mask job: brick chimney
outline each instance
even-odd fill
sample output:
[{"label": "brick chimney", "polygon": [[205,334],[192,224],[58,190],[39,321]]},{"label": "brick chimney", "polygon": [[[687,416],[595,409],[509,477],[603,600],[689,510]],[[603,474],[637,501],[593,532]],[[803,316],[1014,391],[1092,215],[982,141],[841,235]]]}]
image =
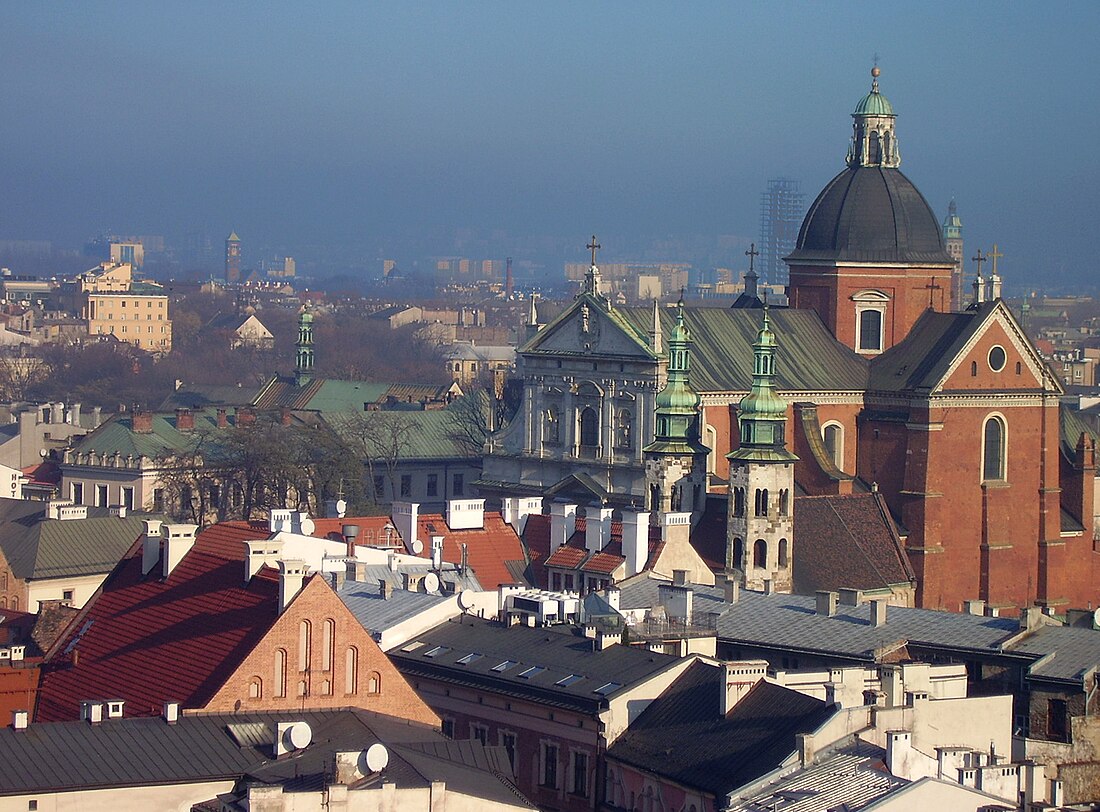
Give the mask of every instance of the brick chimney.
[{"label": "brick chimney", "polygon": [[189,432],[193,430],[195,425],[193,412],[189,408],[181,407],[176,409],[176,427],[179,432]]},{"label": "brick chimney", "polygon": [[218,429],[223,429],[228,427],[227,409],[223,407],[219,407],[216,411],[216,424]]},{"label": "brick chimney", "polygon": [[135,404],[133,408],[131,417],[132,429],[135,433],[140,433],[147,434],[152,432],[152,424],[153,416],[152,412],[142,407]]},{"label": "brick chimney", "polygon": [[239,427],[245,427],[254,425],[256,417],[254,409],[250,406],[240,406],[236,408],[236,425]]},{"label": "brick chimney", "polygon": [[280,424],[285,427],[289,427],[291,424],[291,409],[285,406],[280,409]]}]

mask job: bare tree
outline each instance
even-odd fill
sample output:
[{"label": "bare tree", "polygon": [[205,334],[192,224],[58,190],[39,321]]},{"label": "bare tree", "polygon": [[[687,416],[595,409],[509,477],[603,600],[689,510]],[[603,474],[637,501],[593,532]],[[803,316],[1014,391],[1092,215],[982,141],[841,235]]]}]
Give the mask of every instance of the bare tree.
[{"label": "bare tree", "polygon": [[399,497],[396,489],[397,471],[404,452],[416,431],[416,422],[407,412],[393,411],[374,411],[361,413],[348,413],[334,416],[329,419],[335,430],[366,467],[369,484],[367,492],[376,504],[385,497],[385,493],[378,493],[377,477],[381,476],[383,489],[388,485],[390,502]]}]

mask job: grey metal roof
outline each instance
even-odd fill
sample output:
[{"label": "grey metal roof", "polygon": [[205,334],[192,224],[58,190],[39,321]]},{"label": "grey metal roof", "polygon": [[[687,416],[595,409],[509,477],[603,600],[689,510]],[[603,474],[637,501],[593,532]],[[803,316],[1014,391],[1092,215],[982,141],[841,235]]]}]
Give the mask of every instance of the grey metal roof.
[{"label": "grey metal roof", "polygon": [[1047,679],[1073,682],[1079,684],[1090,670],[1100,667],[1100,631],[1086,628],[1042,626],[1011,646],[1011,651],[1030,654],[1040,658],[1050,654],[1054,655],[1035,663],[1029,671],[1029,676]]},{"label": "grey metal roof", "polygon": [[[397,573],[385,565],[373,565],[361,569],[360,573],[365,580],[346,580],[338,591],[339,597],[364,627],[373,634],[380,633],[426,609],[448,600],[451,596],[437,591],[433,593],[413,592],[405,589],[403,580],[405,572],[422,576],[432,571],[429,562],[422,566],[402,566]],[[480,585],[471,571],[464,577],[454,569],[445,569],[440,575],[443,582],[457,585],[457,590],[468,589],[481,591]],[[382,598],[380,587],[382,580],[394,586],[390,598]]]},{"label": "grey metal roof", "polygon": [[[506,751],[500,747],[483,747],[475,741],[448,742],[433,728],[358,709],[183,716],[173,725],[160,718],[107,719],[95,726],[85,722],[34,723],[21,732],[8,727],[0,731],[0,796],[56,791],[241,779],[285,786],[288,790],[321,789],[330,778],[334,752],[360,750],[379,740],[389,749],[389,763],[382,773],[384,781],[402,788],[425,788],[435,781],[445,780],[449,788],[474,797],[509,803],[526,803],[509,778],[512,773]],[[313,733],[312,745],[275,760],[273,750],[276,722],[307,721]]]},{"label": "grey metal roof", "polygon": [[123,518],[106,516],[63,520],[45,518],[46,505],[42,502],[31,502],[28,509],[8,512],[0,528],[0,547],[16,578],[31,580],[109,573],[144,531],[144,521],[149,516],[132,514]]},{"label": "grey metal roof", "polygon": [[[719,638],[724,641],[864,660],[870,660],[875,649],[902,640],[915,644],[990,653],[1000,652],[1002,644],[1019,629],[1017,620],[894,606],[889,607],[886,625],[878,627],[871,625],[869,606],[839,606],[834,616],[817,615],[815,597],[783,594],[768,595],[741,589],[738,603],[725,604],[721,588],[695,585],[694,610],[696,614],[718,613],[717,628]],[[621,609],[658,606],[658,579],[639,579],[622,585],[620,600]]]},{"label": "grey metal roof", "polygon": [[[588,711],[601,707],[606,700],[675,664],[679,658],[615,644],[597,652],[592,641],[570,627],[533,628],[524,626],[506,627],[498,623],[471,617],[462,617],[439,625],[387,653],[405,675],[415,674],[457,683],[473,685],[554,705]],[[457,662],[472,654],[482,655],[464,663]],[[580,677],[563,685],[556,684],[572,676]],[[529,671],[532,667],[544,669],[535,672]],[[515,664],[503,668],[505,661]]]}]

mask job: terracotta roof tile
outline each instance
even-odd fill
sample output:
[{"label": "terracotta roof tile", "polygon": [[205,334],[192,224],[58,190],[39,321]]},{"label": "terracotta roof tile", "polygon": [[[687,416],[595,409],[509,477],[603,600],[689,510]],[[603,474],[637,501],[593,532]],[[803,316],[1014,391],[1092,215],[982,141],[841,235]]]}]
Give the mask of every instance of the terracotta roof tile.
[{"label": "terracotta roof tile", "polygon": [[[124,699],[127,716],[156,715],[166,700],[180,701],[185,708],[201,707],[259,641],[277,618],[277,583],[274,571],[266,568],[244,584],[244,541],[256,537],[257,526],[242,522],[227,522],[205,529],[167,579],[141,573],[141,543],[140,539],[75,619],[49,655],[40,690],[36,718],[43,721],[75,719],[81,699]],[[79,661],[74,664],[73,651],[79,652]]]},{"label": "terracotta roof tile", "polygon": [[449,528],[442,514],[424,514],[419,517],[417,538],[425,544],[422,557],[431,558],[431,536],[444,536],[443,559],[448,562],[459,564],[462,558],[461,544],[467,544],[468,564],[485,590],[496,590],[501,584],[508,585],[516,582],[506,562],[525,561],[524,547],[514,529],[504,521],[499,512],[485,511],[482,529],[454,530]]},{"label": "terracotta roof tile", "polygon": [[579,549],[570,545],[563,545],[556,550],[546,559],[545,566],[550,567],[574,569],[580,565],[587,558],[587,553],[584,549]]},{"label": "terracotta roof tile", "polygon": [[[602,550],[589,556],[585,543],[586,521],[584,517],[577,518],[575,531],[565,544],[554,550],[550,550],[550,516],[537,514],[528,517],[524,532],[524,540],[531,562],[529,569],[534,585],[548,589],[547,566],[562,569],[578,569],[585,572],[609,575],[625,561],[622,551],[622,522],[617,520],[611,523],[610,540]],[[647,568],[655,561],[663,547],[659,528],[651,526],[650,532]]]}]

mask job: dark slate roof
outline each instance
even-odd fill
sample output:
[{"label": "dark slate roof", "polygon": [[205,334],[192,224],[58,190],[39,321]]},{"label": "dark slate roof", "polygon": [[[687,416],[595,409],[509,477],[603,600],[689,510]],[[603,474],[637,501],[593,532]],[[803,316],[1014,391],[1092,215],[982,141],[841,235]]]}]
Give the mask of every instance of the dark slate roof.
[{"label": "dark slate roof", "polygon": [[836,711],[822,701],[761,680],[724,718],[720,712],[720,693],[725,687],[725,668],[696,661],[637,718],[609,749],[607,757],[671,779],[676,783],[721,797],[774,770],[796,750],[796,734],[813,732]]},{"label": "dark slate roof", "polygon": [[984,323],[997,303],[987,303],[977,309],[954,313],[943,313],[927,310],[916,321],[904,340],[873,360],[871,366],[869,389],[879,391],[896,391],[908,389],[930,390],[940,381],[965,344]]},{"label": "dark slate roof", "polygon": [[[503,766],[497,748],[481,748],[472,742],[441,744],[439,734],[431,729],[363,711],[337,710],[329,711],[291,711],[227,715],[215,714],[185,715],[172,725],[159,718],[109,719],[95,726],[79,721],[31,725],[21,732],[8,727],[0,731],[0,795],[112,787],[167,784],[248,777],[266,783],[290,783],[293,789],[312,777],[319,784],[330,771],[334,752],[363,749],[365,742],[381,741],[390,750],[390,761],[384,772],[385,779],[402,787],[426,787],[439,776],[453,777],[475,792],[484,789],[490,798],[515,798],[511,785],[492,775]],[[272,757],[276,722],[305,721],[313,730],[313,745],[277,760]],[[467,774],[464,780],[456,774],[460,770]]]},{"label": "dark slate roof", "polygon": [[244,386],[189,384],[176,390],[163,401],[158,408],[164,411],[173,410],[180,407],[195,409],[201,409],[211,406],[233,407],[250,405],[257,396],[260,390],[259,386]]},{"label": "dark slate roof", "polygon": [[[839,606],[834,616],[817,615],[815,597],[784,594],[769,595],[742,589],[737,604],[724,603],[722,588],[695,585],[694,610],[696,614],[719,613],[717,628],[719,639],[732,643],[812,653],[861,661],[871,661],[875,649],[905,640],[913,645],[987,653],[1000,653],[1003,644],[1018,632],[1018,622],[1015,618],[981,616],[924,609],[890,606],[886,624],[877,628],[870,623],[870,606]],[[658,586],[668,582],[655,579],[634,579],[621,585],[620,605],[623,610],[659,605]]]},{"label": "dark slate roof", "polygon": [[[142,550],[139,540],[59,640],[44,669],[36,715],[41,722],[76,718],[80,701],[99,696],[127,700],[127,716],[155,715],[166,700],[180,701],[186,709],[203,705],[265,634],[277,617],[277,578],[273,570],[265,567],[245,585],[244,576],[245,540],[267,537],[267,526],[251,526],[242,522],[226,522],[205,529],[167,579],[141,573]],[[78,663],[72,663],[72,650],[79,651]]]},{"label": "dark slate roof", "polygon": [[953,259],[946,252],[939,223],[929,204],[909,179],[896,168],[856,166],[845,169],[828,183],[811,206],[802,224],[795,250],[788,259],[798,262],[831,261],[953,264]]},{"label": "dark slate roof", "polygon": [[107,516],[62,520],[45,518],[46,504],[42,502],[23,502],[19,508],[6,511],[5,521],[0,525],[0,547],[15,577],[30,580],[105,574],[110,572],[143,532],[145,516],[130,515],[124,518]]},{"label": "dark slate roof", "polygon": [[[834,339],[815,311],[772,307],[770,311],[771,326],[777,340],[776,363],[778,389],[782,391],[863,391],[867,382],[867,361]],[[685,321],[693,337],[691,376],[692,387],[701,392],[748,391],[752,383],[753,355],[752,343],[757,339],[762,317],[759,310],[718,307],[685,307]],[[643,307],[614,308],[638,330],[647,335],[652,321],[652,309]],[[659,312],[666,343],[676,320],[676,310],[662,307]]]},{"label": "dark slate roof", "polygon": [[1015,652],[1031,654],[1039,658],[1054,653],[1051,657],[1036,663],[1029,671],[1030,676],[1050,680],[1068,682],[1080,686],[1089,671],[1100,668],[1100,631],[1088,628],[1049,626],[1041,626],[1010,647]]},{"label": "dark slate roof", "polygon": [[[605,706],[607,700],[675,664],[679,658],[620,645],[613,645],[595,652],[593,642],[571,627],[534,628],[523,626],[506,627],[498,623],[470,617],[463,617],[442,624],[418,635],[406,644],[387,653],[405,676],[422,676],[526,698],[549,705],[591,712]],[[564,686],[555,684],[572,674],[583,678]],[[457,662],[471,653],[483,655],[466,664]],[[492,670],[506,661],[517,663],[501,671]],[[534,665],[545,670],[520,676]],[[428,656],[440,646],[443,650]]]},{"label": "dark slate roof", "polygon": [[915,576],[881,495],[876,492],[845,495],[796,496],[794,504],[794,540],[793,564],[794,592],[812,596],[816,591],[849,588],[874,591],[915,582]]}]

